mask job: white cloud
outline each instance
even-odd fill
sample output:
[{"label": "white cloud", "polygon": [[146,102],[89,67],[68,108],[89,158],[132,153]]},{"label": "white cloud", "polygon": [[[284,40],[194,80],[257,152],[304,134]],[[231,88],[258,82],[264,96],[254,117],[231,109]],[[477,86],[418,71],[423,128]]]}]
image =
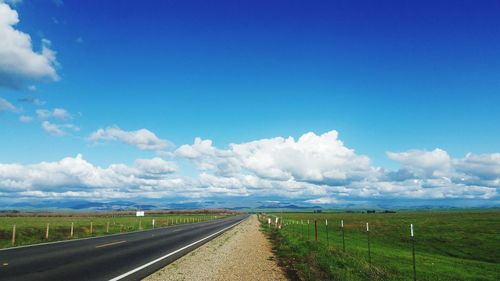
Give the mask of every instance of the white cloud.
[{"label": "white cloud", "polygon": [[137,159],[135,162],[135,166],[140,170],[147,174],[164,174],[173,173],[177,171],[177,166],[175,163],[166,161],[160,158],[156,157],[157,158],[147,159]]},{"label": "white cloud", "polygon": [[157,159],[141,159],[137,161],[135,166],[128,166],[124,164],[113,164],[106,168],[96,166],[86,161],[80,154],[75,157],[67,157],[57,162],[43,162],[31,165],[9,164],[0,164],[0,192],[10,192],[10,194],[29,197],[66,198],[70,197],[89,198],[120,198],[147,197],[156,198],[164,196],[173,196],[186,191],[194,191],[196,184],[188,184],[188,180],[179,177],[169,178],[176,164]]},{"label": "white cloud", "polygon": [[500,178],[500,153],[486,154],[481,154],[479,155],[468,153],[465,158],[459,159],[454,160],[454,166],[458,172],[460,172],[471,175],[487,179],[496,179]]},{"label": "white cloud", "polygon": [[[244,187],[251,193],[280,194],[286,197],[319,195],[323,196],[308,203],[333,204],[336,197],[389,198],[461,198],[491,198],[498,195],[495,188],[499,183],[498,168],[491,168],[498,159],[496,155],[481,156],[481,162],[470,155],[460,161],[452,159],[445,150],[437,149],[432,151],[414,150],[403,152],[387,152],[388,157],[401,163],[404,169],[397,171],[388,171],[372,166],[368,157],[356,154],[352,149],[346,147],[339,139],[336,130],[320,135],[309,133],[302,135],[299,139],[279,137],[229,145],[229,149],[221,149],[214,146],[211,140],[196,139],[192,145],[182,145],[175,152],[176,156],[190,159],[202,173],[202,179],[214,185],[226,185],[231,184],[240,188]],[[465,167],[457,168],[458,163],[464,162],[470,163],[474,158],[476,162],[475,173],[470,170],[464,175]],[[484,171],[480,180],[474,177],[478,169]],[[492,178],[485,182],[486,175]],[[293,190],[292,186],[301,188]],[[250,176],[253,181],[247,181]]]},{"label": "white cloud", "polygon": [[80,130],[81,129],[73,124],[58,124],[52,123],[48,121],[43,121],[41,127],[48,133],[54,136],[62,136],[67,135],[67,130],[64,129],[68,129],[76,132]]},{"label": "white cloud", "polygon": [[46,119],[53,118],[61,120],[69,120],[73,118],[71,114],[65,109],[61,108],[54,108],[52,111],[44,109],[39,109],[35,111],[39,119]]},{"label": "white cloud", "polygon": [[19,111],[19,109],[17,108],[12,104],[8,101],[2,98],[0,98],[0,112],[4,111],[15,112]]},{"label": "white cloud", "polygon": [[19,122],[20,121],[24,123],[29,123],[33,121],[33,117],[25,115],[21,115],[19,118]]},{"label": "white cloud", "polygon": [[299,181],[320,182],[327,182],[329,183],[349,181],[357,178],[369,176],[373,171],[370,165],[369,157],[357,155],[353,150],[346,147],[338,138],[338,133],[334,130],[321,135],[317,135],[311,132],[303,135],[296,141],[291,137],[285,139],[280,137],[271,139],[266,139],[240,144],[232,144],[231,148],[241,161],[244,167],[249,170],[262,177],[268,177],[274,179],[294,179]]},{"label": "white cloud", "polygon": [[152,132],[146,129],[141,129],[134,131],[125,131],[117,127],[109,127],[105,129],[99,129],[91,134],[88,139],[93,142],[106,141],[119,141],[125,144],[132,145],[142,150],[161,150],[169,146],[171,144],[167,141],[159,138]]},{"label": "white cloud", "polygon": [[280,137],[269,139],[264,139],[238,144],[231,144],[227,150],[218,149],[212,146],[212,141],[196,138],[193,145],[184,145],[177,149],[176,154],[194,161],[201,170],[214,172],[221,175],[230,175],[239,173],[242,169],[263,178],[278,180],[290,180],[336,184],[343,184],[354,179],[369,177],[376,173],[376,169],[371,167],[369,157],[358,155],[353,150],[348,148],[338,139],[338,134],[335,130],[321,135],[317,135],[313,133],[306,133],[297,140],[291,137],[285,138]]},{"label": "white cloud", "polygon": [[391,159],[400,163],[402,166],[410,171],[415,173],[420,176],[426,177],[430,176],[437,177],[441,177],[447,175],[451,167],[451,159],[447,152],[441,149],[437,148],[432,151],[420,150],[411,150],[404,152],[387,152],[387,156]]},{"label": "white cloud", "polygon": [[0,86],[13,87],[18,87],[28,81],[44,79],[58,80],[59,78],[56,72],[55,68],[58,64],[56,58],[56,53],[52,50],[50,41],[46,39],[42,39],[42,48],[40,52],[35,52],[32,47],[31,37],[27,34],[13,28],[19,21],[18,13],[7,4],[0,2],[0,38],[3,38],[0,42]]},{"label": "white cloud", "polygon": [[55,136],[61,136],[65,135],[65,132],[61,129],[59,125],[51,123],[49,121],[46,121],[42,122],[42,128],[48,133]]},{"label": "white cloud", "polygon": [[60,108],[55,108],[52,113],[52,116],[55,118],[62,120],[67,120],[72,118],[70,114],[64,109]]},{"label": "white cloud", "polygon": [[[80,155],[53,162],[43,162],[31,165],[9,164],[0,164],[0,192],[27,198],[100,198],[104,199],[119,198],[163,198],[168,197],[207,198],[217,196],[242,196],[268,198],[286,198],[314,204],[345,204],[354,201],[412,199],[455,199],[496,200],[500,186],[500,154],[469,154],[462,158],[451,158],[445,150],[422,151],[412,150],[405,152],[392,153],[391,158],[399,160],[403,168],[399,172],[388,171],[370,166],[368,157],[359,155],[344,145],[338,138],[335,131],[320,135],[309,133],[297,138],[272,138],[231,145],[226,149],[216,148],[211,141],[197,138],[193,145],[183,145],[174,152],[178,160],[190,159],[200,170],[199,175],[191,177],[178,175],[177,163],[158,158],[138,159],[131,165],[118,163],[102,168],[88,162]],[[128,132],[115,128],[109,128],[96,134],[94,140],[116,140],[137,146],[154,147],[149,139],[136,138],[137,131]],[[59,125],[48,123],[55,134],[64,134],[65,124]],[[125,139],[121,134],[132,135]]]},{"label": "white cloud", "polygon": [[323,197],[319,198],[307,200],[305,202],[313,204],[337,204],[338,202],[339,201],[335,198],[329,197]]}]

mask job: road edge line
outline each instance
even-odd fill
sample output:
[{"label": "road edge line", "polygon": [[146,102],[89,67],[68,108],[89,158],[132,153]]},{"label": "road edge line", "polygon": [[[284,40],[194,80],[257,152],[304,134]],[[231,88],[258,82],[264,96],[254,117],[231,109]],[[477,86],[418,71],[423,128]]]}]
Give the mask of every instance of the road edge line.
[{"label": "road edge line", "polygon": [[111,281],[117,281],[122,279],[141,270],[150,266],[160,261],[184,250],[210,238],[235,226],[248,219],[248,217],[244,219],[223,229],[209,235],[203,238],[185,246],[178,249],[163,256],[156,259],[136,268],[129,271],[111,279],[108,280]]}]

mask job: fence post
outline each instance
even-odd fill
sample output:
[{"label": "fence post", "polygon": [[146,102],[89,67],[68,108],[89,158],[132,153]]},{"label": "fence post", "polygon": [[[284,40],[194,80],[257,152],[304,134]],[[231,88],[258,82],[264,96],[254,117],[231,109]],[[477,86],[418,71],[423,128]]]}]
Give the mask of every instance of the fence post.
[{"label": "fence post", "polygon": [[317,220],[314,220],[315,234],[315,241],[318,241],[318,231],[317,224]]},{"label": "fence post", "polygon": [[109,233],[109,222],[108,220],[106,227],[106,233]]},{"label": "fence post", "polygon": [[72,222],[71,225],[70,233],[70,237],[72,238],[74,233],[74,222]]},{"label": "fence post", "polygon": [[16,232],[16,226],[14,223],[12,233],[12,246],[16,245],[15,244]]},{"label": "fence post", "polygon": [[47,223],[46,228],[46,232],[45,239],[48,240],[49,236],[49,223]]},{"label": "fence post", "polygon": [[154,230],[155,226],[155,219],[152,219],[152,227]]},{"label": "fence post", "polygon": [[343,220],[341,220],[341,224],[342,236],[343,249],[344,253],[346,251],[345,246],[345,237],[344,228],[344,224]]},{"label": "fence post", "polygon": [[93,231],[93,222],[90,222],[90,235],[92,235]]},{"label": "fence post", "polygon": [[416,267],[415,250],[415,241],[414,237],[413,224],[410,224],[410,230],[412,246],[412,250],[413,266],[413,280],[416,281]]},{"label": "fence post", "polygon": [[371,269],[371,257],[370,240],[369,228],[369,224],[367,221],[366,226],[366,228],[368,244],[368,255],[369,265]]},{"label": "fence post", "polygon": [[325,225],[326,235],[327,247],[329,247],[329,242],[328,227],[328,221],[329,220],[325,219]]}]

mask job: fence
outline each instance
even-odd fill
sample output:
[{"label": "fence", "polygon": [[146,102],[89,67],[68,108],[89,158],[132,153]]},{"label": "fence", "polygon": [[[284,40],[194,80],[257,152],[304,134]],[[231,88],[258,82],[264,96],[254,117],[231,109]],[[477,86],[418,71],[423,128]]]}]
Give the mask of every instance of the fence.
[{"label": "fence", "polygon": [[[294,237],[306,242],[320,244],[331,250],[338,249],[345,253],[351,251],[354,255],[359,255],[363,248],[361,240],[364,240],[365,256],[370,271],[374,271],[373,267],[374,265],[372,258],[374,254],[373,247],[374,240],[370,238],[373,230],[369,222],[363,222],[363,227],[364,239],[360,234],[361,227],[358,225],[356,231],[346,231],[345,222],[343,218],[336,221],[325,219],[304,219],[300,220],[294,219],[284,219],[278,216],[260,215],[261,221],[267,222],[267,227],[290,237]],[[407,239],[408,243],[407,252],[408,256],[411,256],[411,264],[407,264],[408,268],[412,268],[412,280],[417,280],[417,269],[415,247],[416,240],[414,234],[414,227],[412,223],[407,226]],[[353,243],[350,246],[349,242]],[[359,224],[359,221],[355,223]]]},{"label": "fence", "polygon": [[227,217],[223,215],[179,215],[177,216],[168,216],[134,217],[128,216],[83,218],[81,217],[26,217],[22,216],[14,217],[0,217],[0,248],[11,247],[15,246],[33,244],[50,241],[55,241],[98,236],[110,234],[150,229],[175,225],[200,222]]}]

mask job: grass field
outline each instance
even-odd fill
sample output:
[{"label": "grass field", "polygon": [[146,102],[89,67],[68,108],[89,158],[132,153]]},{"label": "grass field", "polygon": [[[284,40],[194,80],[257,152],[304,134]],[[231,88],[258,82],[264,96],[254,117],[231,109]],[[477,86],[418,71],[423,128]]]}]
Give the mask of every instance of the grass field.
[{"label": "grass field", "polygon": [[[180,214],[153,213],[149,214],[146,212],[146,217],[137,217],[129,213],[104,213],[82,214],[13,214],[0,216],[0,248],[40,243],[46,242],[82,238],[153,228],[152,220],[155,219],[155,227],[162,227],[172,225],[219,219],[229,216],[231,214],[225,213],[202,213]],[[16,237],[15,244],[12,246],[12,239],[13,225],[16,225]],[[49,224],[49,238],[45,239],[46,235],[47,224]],[[71,238],[71,225],[73,222],[73,235]]]},{"label": "grass field", "polygon": [[[496,210],[483,211],[422,212],[378,213],[373,214],[361,213],[296,213],[268,214],[269,218],[277,216],[284,219],[281,230],[276,230],[263,222],[263,230],[270,234],[281,262],[287,267],[294,270],[304,280],[413,280],[413,271],[410,232],[409,225],[414,223],[417,280],[500,280],[500,211]],[[370,224],[371,259],[372,267],[368,262],[368,239],[366,229],[366,221]],[[340,220],[344,220],[345,246],[347,251],[343,250]],[[318,242],[314,241],[314,219],[318,224]],[[328,219],[328,242],[325,220]],[[306,220],[310,221],[309,227]]]}]

